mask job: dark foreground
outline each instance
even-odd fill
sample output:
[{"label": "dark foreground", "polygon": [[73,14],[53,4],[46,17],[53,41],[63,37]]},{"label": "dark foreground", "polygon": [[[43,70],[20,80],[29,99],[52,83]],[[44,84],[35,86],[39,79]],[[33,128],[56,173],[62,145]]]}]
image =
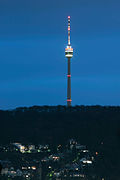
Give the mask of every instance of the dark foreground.
[{"label": "dark foreground", "polygon": [[43,144],[47,143],[53,148],[59,144],[63,144],[65,147],[67,140],[73,138],[82,144],[86,144],[91,152],[98,152],[99,156],[96,162],[99,162],[96,168],[96,174],[100,177],[105,177],[105,180],[107,179],[112,180],[116,180],[120,179],[120,144],[120,107],[112,107],[90,106],[78,106],[70,108],[69,109],[64,106],[51,107],[45,106],[43,107],[36,106],[29,108],[19,108],[12,111],[0,111],[0,123],[1,121],[0,130],[0,140],[1,144],[7,144],[15,142],[20,142],[24,144],[32,143],[33,144]]}]

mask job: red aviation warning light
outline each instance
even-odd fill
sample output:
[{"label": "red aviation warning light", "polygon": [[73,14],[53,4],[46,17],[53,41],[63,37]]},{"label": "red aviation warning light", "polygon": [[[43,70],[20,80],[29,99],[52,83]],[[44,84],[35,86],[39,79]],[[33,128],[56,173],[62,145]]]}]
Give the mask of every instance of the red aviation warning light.
[{"label": "red aviation warning light", "polygon": [[67,77],[71,77],[71,75],[67,75]]},{"label": "red aviation warning light", "polygon": [[67,102],[72,102],[72,100],[71,99],[67,99]]},{"label": "red aviation warning light", "polygon": [[68,27],[68,31],[70,31],[70,27]]}]

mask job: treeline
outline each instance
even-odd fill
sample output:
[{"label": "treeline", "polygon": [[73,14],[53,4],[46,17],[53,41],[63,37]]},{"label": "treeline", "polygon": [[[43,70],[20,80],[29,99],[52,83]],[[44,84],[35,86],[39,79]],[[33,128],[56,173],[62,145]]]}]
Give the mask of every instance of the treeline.
[{"label": "treeline", "polygon": [[103,141],[110,144],[113,141],[119,144],[120,140],[120,107],[85,106],[79,106],[68,108],[64,106],[51,107],[47,106],[42,107],[36,106],[28,108],[18,108],[14,110],[10,111],[0,111],[0,139],[1,143],[15,141],[28,141],[37,143],[43,141],[50,141],[52,142],[65,141],[69,138],[73,137],[79,140],[83,143],[89,144],[91,146],[94,142],[94,146]]}]

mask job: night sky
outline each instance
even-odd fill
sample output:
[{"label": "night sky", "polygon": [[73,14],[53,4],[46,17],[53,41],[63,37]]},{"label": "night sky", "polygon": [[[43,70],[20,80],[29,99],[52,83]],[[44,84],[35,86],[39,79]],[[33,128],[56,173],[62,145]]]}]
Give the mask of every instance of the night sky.
[{"label": "night sky", "polygon": [[94,105],[98,104],[103,105],[120,105],[120,23],[120,0],[59,0],[5,0],[0,2],[0,109],[9,109],[21,106],[44,105],[66,105],[67,83],[66,85],[67,79],[66,75],[67,71],[67,61],[64,54],[64,50],[67,44],[67,16],[71,15],[71,43],[74,49],[74,56],[72,59],[72,67],[71,71],[72,75],[72,105]]}]

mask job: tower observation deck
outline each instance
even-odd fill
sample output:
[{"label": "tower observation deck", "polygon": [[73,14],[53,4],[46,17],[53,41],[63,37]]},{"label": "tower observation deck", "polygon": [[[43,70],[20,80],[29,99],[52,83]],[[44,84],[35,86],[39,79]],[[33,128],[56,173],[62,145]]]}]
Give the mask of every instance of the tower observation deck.
[{"label": "tower observation deck", "polygon": [[70,16],[68,16],[68,44],[66,48],[65,49],[65,57],[67,58],[68,62],[68,66],[67,81],[67,106],[70,107],[71,105],[72,100],[71,97],[71,59],[73,56],[73,49],[70,43]]}]

